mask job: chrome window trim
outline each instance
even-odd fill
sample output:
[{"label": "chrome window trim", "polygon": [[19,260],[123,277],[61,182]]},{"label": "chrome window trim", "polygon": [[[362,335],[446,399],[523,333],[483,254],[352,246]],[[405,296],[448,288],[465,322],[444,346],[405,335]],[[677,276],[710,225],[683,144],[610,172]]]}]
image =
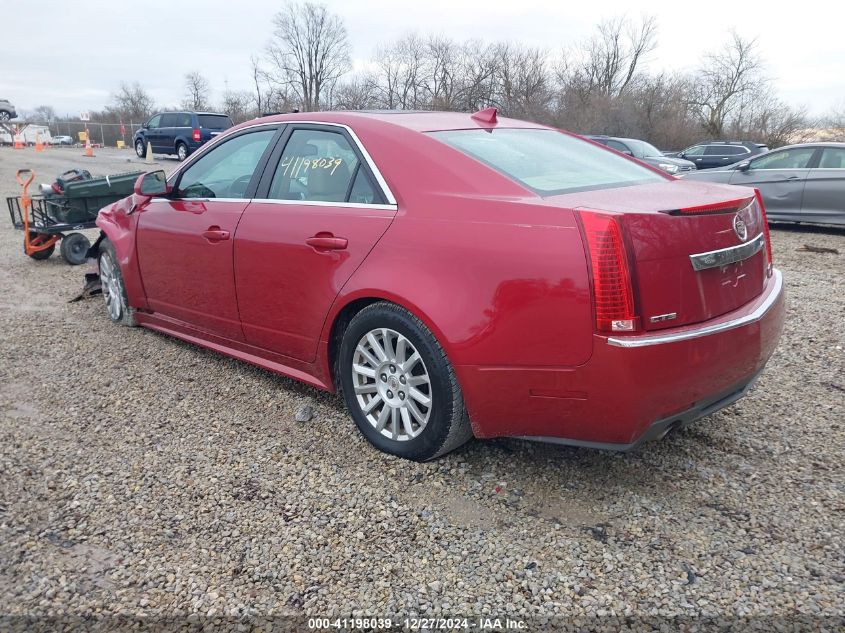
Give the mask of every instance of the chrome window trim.
[{"label": "chrome window trim", "polygon": [[751,240],[736,246],[716,250],[712,251],[689,255],[692,266],[695,271],[699,271],[724,266],[750,258],[762,250],[765,245],[765,237],[763,231]]},{"label": "chrome window trim", "polygon": [[772,281],[774,286],[765,299],[754,311],[746,315],[720,323],[678,333],[662,335],[663,334],[625,337],[608,337],[607,343],[613,346],[625,348],[634,348],[673,343],[707,336],[735,329],[761,320],[779,298],[782,292],[783,283],[781,271],[773,269]]},{"label": "chrome window trim", "polygon": [[[244,203],[248,204],[253,203],[287,205],[348,208],[389,210],[396,211],[399,205],[393,204],[375,203],[371,204],[363,203],[343,202],[296,200],[270,199],[262,198],[179,198],[178,201],[185,202],[211,202]],[[174,199],[158,197],[150,199],[150,203],[157,202],[174,202]]]},{"label": "chrome window trim", "polygon": [[[377,166],[369,153],[352,128],[342,123],[308,120],[285,120],[259,123],[236,129],[233,133],[237,133],[257,127],[268,126],[294,125],[298,124],[317,125],[341,128],[348,132],[354,143],[368,165],[388,205],[382,205],[395,207],[397,203],[396,199]],[[177,170],[168,178],[168,182],[190,167],[193,162],[203,155],[212,144],[208,142],[193,154],[191,160],[184,165],[182,169]],[[343,203],[347,206],[360,204],[362,203]],[[376,207],[376,205],[363,205],[367,207]],[[221,135],[214,140],[225,136]],[[290,201],[299,203],[301,201]]]}]

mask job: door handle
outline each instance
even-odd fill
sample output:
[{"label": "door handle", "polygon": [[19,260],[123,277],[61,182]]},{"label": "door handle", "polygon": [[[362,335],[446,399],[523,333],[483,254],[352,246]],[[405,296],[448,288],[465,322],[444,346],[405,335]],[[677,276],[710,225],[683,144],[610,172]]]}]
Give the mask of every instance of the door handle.
[{"label": "door handle", "polygon": [[348,240],[342,237],[336,237],[332,234],[328,232],[320,232],[314,236],[306,239],[306,244],[318,250],[342,250],[347,248]]},{"label": "door handle", "polygon": [[792,181],[793,180],[798,180],[799,178],[798,176],[794,175],[786,177],[786,180]]},{"label": "door handle", "polygon": [[230,235],[229,231],[222,230],[217,226],[213,226],[208,229],[201,234],[207,240],[211,242],[216,242],[225,240],[229,240]]}]

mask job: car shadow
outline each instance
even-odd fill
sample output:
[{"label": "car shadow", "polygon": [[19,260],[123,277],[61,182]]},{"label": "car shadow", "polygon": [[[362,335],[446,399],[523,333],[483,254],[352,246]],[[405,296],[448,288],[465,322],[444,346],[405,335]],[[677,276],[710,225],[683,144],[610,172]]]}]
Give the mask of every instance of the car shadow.
[{"label": "car shadow", "polygon": [[810,234],[820,234],[845,236],[845,227],[830,225],[807,224],[791,223],[771,223],[769,229],[779,231]]}]

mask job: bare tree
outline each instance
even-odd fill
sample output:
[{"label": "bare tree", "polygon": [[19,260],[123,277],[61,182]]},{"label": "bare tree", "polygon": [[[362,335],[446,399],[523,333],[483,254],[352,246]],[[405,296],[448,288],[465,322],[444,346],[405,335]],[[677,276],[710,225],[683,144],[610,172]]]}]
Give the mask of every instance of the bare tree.
[{"label": "bare tree", "polygon": [[551,76],[548,66],[548,52],[542,49],[525,47],[513,44],[501,44],[497,52],[500,62],[497,69],[497,101],[505,115],[534,119],[541,118],[548,109],[552,95],[550,80]]},{"label": "bare tree", "polygon": [[112,95],[111,102],[105,109],[113,118],[119,118],[128,121],[141,121],[147,119],[152,113],[155,107],[154,100],[141,86],[137,81],[131,84],[122,83],[116,93]]},{"label": "bare tree", "polygon": [[376,84],[375,78],[368,74],[363,74],[358,76],[354,76],[349,80],[338,85],[332,93],[332,100],[331,107],[336,109],[347,110],[360,110],[378,107],[378,103],[377,99],[374,95],[374,88]]},{"label": "bare tree", "polygon": [[845,100],[834,107],[827,115],[823,117],[819,123],[820,126],[825,127],[832,133],[833,138],[840,141],[845,141]]},{"label": "bare tree", "polygon": [[196,111],[209,109],[210,91],[210,86],[208,80],[196,70],[185,74],[185,82],[186,96],[182,103],[183,107],[187,109]]},{"label": "bare tree", "polygon": [[720,52],[708,55],[695,77],[695,87],[692,102],[705,133],[714,138],[723,136],[724,129],[731,116],[741,107],[744,98],[751,93],[760,93],[767,88],[762,72],[762,62],[756,50],[756,41],[743,39],[737,32],[732,32],[731,40]]},{"label": "bare tree", "polygon": [[456,101],[461,89],[460,62],[461,54],[460,47],[451,39],[439,36],[430,36],[426,42],[425,47],[425,57],[428,63],[426,75],[426,82],[427,100],[431,109],[438,110],[447,110],[454,109]]},{"label": "bare tree", "polygon": [[762,142],[771,147],[810,140],[814,130],[809,130],[806,109],[789,106],[769,93],[759,94],[755,92],[748,95],[729,124],[728,130],[731,136]]},{"label": "bare tree", "polygon": [[589,41],[586,59],[581,70],[588,77],[591,88],[601,94],[613,97],[622,94],[631,84],[645,56],[652,52],[656,46],[657,25],[655,16],[644,16],[638,25],[626,16],[623,16],[601,22],[597,27],[598,33]]},{"label": "bare tree", "polygon": [[382,46],[377,49],[374,63],[378,70],[379,79],[375,88],[382,106],[389,109],[415,109],[423,106],[425,87],[425,43],[417,34],[408,34],[390,46]]},{"label": "bare tree", "polygon": [[56,119],[55,109],[49,105],[40,105],[34,109],[31,120],[36,123],[48,125]]},{"label": "bare tree", "polygon": [[253,107],[252,95],[248,92],[227,90],[223,95],[220,111],[228,114],[234,123],[240,123],[260,115]]},{"label": "bare tree", "polygon": [[339,16],[330,13],[325,5],[308,2],[303,3],[290,2],[274,18],[275,29],[273,39],[267,48],[267,58],[274,70],[270,76],[276,84],[289,86],[298,97],[304,110],[311,111],[319,109],[326,94],[350,66],[350,49],[345,26]]},{"label": "bare tree", "polygon": [[455,103],[454,107],[461,110],[475,111],[495,104],[496,83],[501,61],[498,55],[498,47],[475,40],[471,40],[464,43],[460,52],[462,65],[460,71],[463,84],[459,102]]}]

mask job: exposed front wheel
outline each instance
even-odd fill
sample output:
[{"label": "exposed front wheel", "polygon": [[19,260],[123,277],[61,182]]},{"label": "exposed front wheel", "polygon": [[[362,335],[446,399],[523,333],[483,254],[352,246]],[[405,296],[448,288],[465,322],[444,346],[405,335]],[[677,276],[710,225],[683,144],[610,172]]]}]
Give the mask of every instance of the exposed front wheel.
[{"label": "exposed front wheel", "polygon": [[9,121],[11,117],[10,118],[10,113],[5,111],[0,111],[0,121]]},{"label": "exposed front wheel", "polygon": [[85,263],[87,258],[86,255],[91,245],[87,237],[80,233],[71,233],[64,236],[60,242],[60,251],[62,256],[67,263],[71,265],[79,265]]},{"label": "exposed front wheel", "polygon": [[115,250],[110,241],[104,240],[100,246],[100,252],[98,260],[102,293],[109,318],[116,323],[127,326],[135,326],[134,310],[129,306],[123,280]]},{"label": "exposed front wheel", "polygon": [[409,312],[394,304],[380,302],[369,306],[354,316],[344,334],[337,362],[338,383],[341,387],[346,404],[358,428],[371,443],[382,451],[417,461],[425,461],[442,455],[458,447],[473,436],[463,401],[463,397],[451,364],[436,339],[424,324]]},{"label": "exposed front wheel", "polygon": [[136,155],[140,158],[144,158],[146,153],[145,143],[141,140],[137,140],[135,144]]}]

